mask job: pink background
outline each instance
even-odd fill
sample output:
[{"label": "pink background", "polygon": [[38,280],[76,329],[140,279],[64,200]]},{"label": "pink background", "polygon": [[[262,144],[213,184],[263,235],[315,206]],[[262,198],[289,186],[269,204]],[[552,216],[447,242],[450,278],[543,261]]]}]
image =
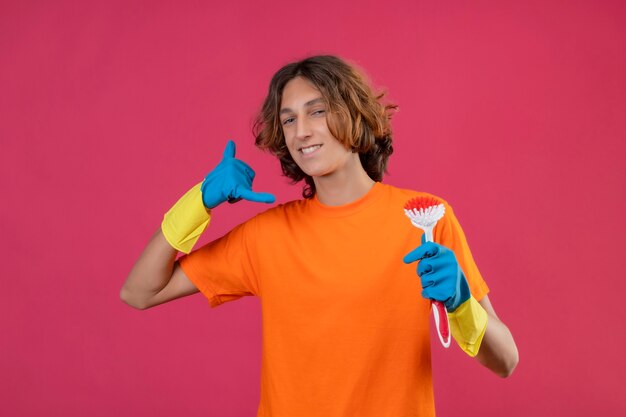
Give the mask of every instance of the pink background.
[{"label": "pink background", "polygon": [[[463,225],[476,259],[492,291],[492,303],[514,334],[522,360],[511,379],[501,380],[454,348],[446,352],[433,340],[437,411],[439,416],[556,416],[624,415],[624,279],[626,160],[626,4],[621,1],[524,1],[270,2],[42,2],[18,0],[0,5],[0,151],[2,288],[0,292],[0,414],[4,416],[254,416],[257,407],[261,336],[259,300],[250,298],[212,310],[200,295],[141,312],[125,306],[117,296],[127,273],[169,206],[216,164],[228,137],[238,141],[238,155],[257,170],[256,190],[275,192],[280,202],[299,197],[300,186],[289,186],[273,157],[255,150],[250,124],[264,97],[270,77],[282,64],[316,53],[336,53],[361,66],[401,109],[395,118],[395,149],[386,183],[432,192],[449,200]],[[266,207],[248,202],[215,210],[213,224],[202,242],[216,237]]]}]

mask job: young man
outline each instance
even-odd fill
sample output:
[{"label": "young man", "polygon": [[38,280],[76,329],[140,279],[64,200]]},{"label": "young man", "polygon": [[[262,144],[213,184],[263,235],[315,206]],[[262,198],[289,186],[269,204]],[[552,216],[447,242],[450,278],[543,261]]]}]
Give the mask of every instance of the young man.
[{"label": "young man", "polygon": [[[474,262],[462,230],[449,205],[435,229],[435,242],[413,247],[423,233],[410,225],[402,209],[408,199],[425,194],[381,184],[388,157],[392,153],[389,115],[395,106],[384,106],[356,70],[335,56],[317,56],[287,65],[276,73],[255,128],[257,146],[278,156],[284,173],[295,181],[305,179],[304,199],[273,207],[233,229],[228,234],[175,261],[178,250],[188,253],[210,220],[210,210],[223,202],[241,199],[269,203],[274,201],[272,194],[252,192],[253,170],[236,158],[234,143],[229,142],[219,165],[173,207],[131,271],[120,295],[129,305],[143,309],[200,291],[213,307],[251,294],[261,298],[263,322],[263,356],[259,416],[434,416],[430,355],[429,324],[430,298],[446,303],[453,335],[461,348],[497,374],[508,377],[518,362],[517,350],[510,332],[497,317],[489,301],[487,287]],[[412,263],[419,260],[417,274]]]}]

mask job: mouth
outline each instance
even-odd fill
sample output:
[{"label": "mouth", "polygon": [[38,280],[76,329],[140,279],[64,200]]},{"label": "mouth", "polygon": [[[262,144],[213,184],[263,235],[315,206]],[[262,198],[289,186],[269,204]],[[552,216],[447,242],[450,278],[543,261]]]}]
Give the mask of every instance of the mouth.
[{"label": "mouth", "polygon": [[304,155],[307,155],[312,153],[321,148],[323,146],[320,144],[315,144],[317,145],[312,145],[300,148],[299,151],[300,152]]}]

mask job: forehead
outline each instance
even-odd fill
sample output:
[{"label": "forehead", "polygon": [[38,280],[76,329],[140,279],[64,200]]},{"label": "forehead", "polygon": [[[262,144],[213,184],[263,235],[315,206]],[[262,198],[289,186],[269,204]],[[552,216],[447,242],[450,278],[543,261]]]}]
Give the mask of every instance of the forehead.
[{"label": "forehead", "polygon": [[315,86],[312,82],[305,78],[301,77],[296,77],[288,82],[283,89],[281,100],[281,111],[285,109],[290,109],[292,110],[312,104],[312,101],[318,101],[315,99],[323,99],[322,93]]}]

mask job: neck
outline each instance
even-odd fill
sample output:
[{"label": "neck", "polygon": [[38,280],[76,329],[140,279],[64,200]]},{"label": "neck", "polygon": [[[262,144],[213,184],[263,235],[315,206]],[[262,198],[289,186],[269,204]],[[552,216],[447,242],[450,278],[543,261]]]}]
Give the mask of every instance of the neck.
[{"label": "neck", "polygon": [[351,172],[336,172],[330,175],[317,177],[313,177],[316,189],[317,198],[322,204],[330,206],[338,206],[348,204],[361,198],[366,195],[375,183],[367,174],[360,164],[357,167],[361,168]]}]

